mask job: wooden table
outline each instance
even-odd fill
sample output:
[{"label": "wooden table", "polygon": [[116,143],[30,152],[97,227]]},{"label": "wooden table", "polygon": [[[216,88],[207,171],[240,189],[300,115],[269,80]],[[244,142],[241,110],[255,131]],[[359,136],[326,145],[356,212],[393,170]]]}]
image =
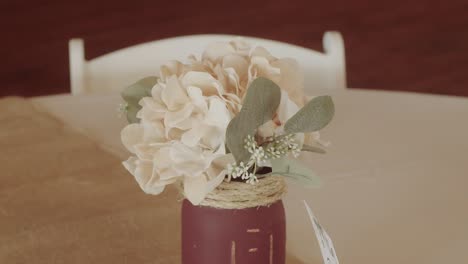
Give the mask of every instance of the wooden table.
[{"label": "wooden table", "polygon": [[[324,186],[319,189],[305,189],[293,183],[285,200],[288,224],[288,250],[307,263],[320,263],[320,254],[302,201],[306,199],[334,240],[338,255],[342,263],[378,264],[411,263],[464,263],[468,262],[468,166],[468,99],[453,97],[390,92],[368,91],[355,89],[343,91],[333,96],[336,106],[336,118],[323,132],[321,137],[332,142],[328,155],[307,155],[302,158],[323,178]],[[117,117],[118,95],[72,97],[67,95],[32,98],[35,104],[88,136],[122,159],[128,155],[120,145],[119,130],[125,122]]]}]

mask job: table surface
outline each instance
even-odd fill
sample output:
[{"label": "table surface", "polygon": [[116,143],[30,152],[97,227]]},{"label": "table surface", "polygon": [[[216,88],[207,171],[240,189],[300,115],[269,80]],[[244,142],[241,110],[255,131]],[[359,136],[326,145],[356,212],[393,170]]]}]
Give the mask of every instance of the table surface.
[{"label": "table surface", "polygon": [[[285,202],[287,213],[289,250],[307,263],[320,263],[320,253],[302,201],[308,202],[334,241],[338,255],[342,263],[429,263],[464,263],[468,261],[468,190],[468,121],[468,98],[350,89],[333,95],[336,107],[336,116],[331,125],[323,130],[322,138],[332,142],[327,155],[307,154],[301,158],[323,179],[324,184],[321,188],[307,189],[291,183]],[[124,118],[118,118],[119,95],[73,96],[59,95],[33,98],[35,104],[98,142],[105,148],[123,159],[128,155],[120,144],[119,131],[125,124]]]}]

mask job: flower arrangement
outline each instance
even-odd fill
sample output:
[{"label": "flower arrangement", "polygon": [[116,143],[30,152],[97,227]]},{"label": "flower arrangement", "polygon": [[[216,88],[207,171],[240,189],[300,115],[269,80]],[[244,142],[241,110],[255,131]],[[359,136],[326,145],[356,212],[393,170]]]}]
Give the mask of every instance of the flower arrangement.
[{"label": "flower arrangement", "polygon": [[190,55],[187,63],[171,61],[162,66],[158,77],[147,77],[126,88],[121,95],[126,103],[123,108],[130,123],[121,132],[122,142],[133,155],[122,164],[133,175],[141,188],[147,193],[156,195],[162,192],[167,184],[182,183],[184,196],[194,205],[200,204],[206,196],[224,181],[239,181],[254,185],[263,177],[280,175],[314,183],[316,177],[294,159],[303,151],[324,153],[325,143],[320,140],[318,131],[329,123],[334,113],[334,106],[330,96],[319,96],[308,101],[304,93],[303,73],[295,60],[287,58],[277,58],[261,47],[252,47],[239,38],[227,43],[213,43],[207,47],[200,59]]}]

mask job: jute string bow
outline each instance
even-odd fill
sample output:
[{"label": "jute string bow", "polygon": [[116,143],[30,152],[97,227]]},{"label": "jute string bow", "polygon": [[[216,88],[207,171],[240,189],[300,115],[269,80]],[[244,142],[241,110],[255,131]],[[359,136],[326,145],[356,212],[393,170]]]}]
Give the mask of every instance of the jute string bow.
[{"label": "jute string bow", "polygon": [[282,198],[286,191],[286,185],[282,176],[268,176],[260,179],[257,183],[253,185],[242,182],[233,182],[235,181],[221,183],[215,190],[208,194],[204,200],[199,205],[225,209],[242,209],[270,205]]}]

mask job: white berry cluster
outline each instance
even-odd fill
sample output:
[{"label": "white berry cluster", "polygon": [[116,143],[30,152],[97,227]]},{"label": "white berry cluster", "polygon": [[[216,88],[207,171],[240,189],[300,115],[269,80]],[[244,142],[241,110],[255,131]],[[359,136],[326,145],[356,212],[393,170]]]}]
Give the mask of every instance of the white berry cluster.
[{"label": "white berry cluster", "polygon": [[251,155],[252,154],[250,159],[257,163],[263,162],[269,159],[263,147],[262,146],[258,146],[257,143],[252,135],[248,135],[246,139],[245,140],[245,147],[248,151]]},{"label": "white berry cluster", "polygon": [[119,113],[119,118],[120,118],[125,114],[129,111],[128,110],[129,106],[127,102],[123,103],[120,103],[118,108],[117,109],[118,115]]},{"label": "white berry cluster", "polygon": [[238,164],[234,163],[227,166],[228,172],[228,176],[233,179],[240,178],[248,183],[253,184],[257,183],[258,179],[255,174],[258,164],[271,160],[283,157],[290,153],[295,157],[297,157],[301,151],[299,146],[296,142],[294,134],[287,134],[289,135],[275,136],[263,146],[259,146],[252,135],[248,135],[245,141],[245,147],[251,155],[249,160],[247,163],[241,162]]},{"label": "white berry cluster", "polygon": [[231,178],[235,179],[240,177],[241,179],[246,181],[247,183],[254,184],[259,181],[258,180],[258,179],[254,173],[250,171],[255,162],[251,158],[247,164],[243,163],[245,162],[240,162],[238,165],[234,163],[235,164],[228,164],[227,168],[228,170],[228,174]]},{"label": "white berry cluster", "polygon": [[274,159],[283,157],[290,153],[295,157],[299,155],[301,150],[299,144],[296,142],[294,134],[286,134],[288,135],[278,136],[273,138],[273,140],[266,145],[266,154],[268,157],[268,159]]}]

